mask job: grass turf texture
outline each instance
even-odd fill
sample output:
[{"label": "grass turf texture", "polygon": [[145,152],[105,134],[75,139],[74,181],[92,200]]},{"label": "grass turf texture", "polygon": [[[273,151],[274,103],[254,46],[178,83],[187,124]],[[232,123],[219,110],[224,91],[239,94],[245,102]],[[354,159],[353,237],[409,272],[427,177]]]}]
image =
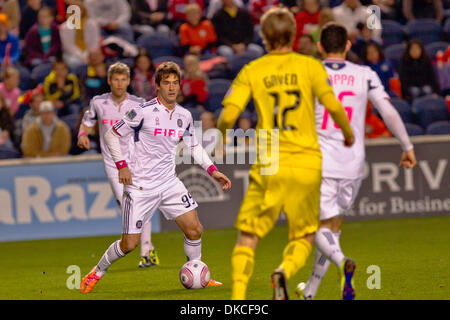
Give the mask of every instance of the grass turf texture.
[{"label": "grass turf texture", "polygon": [[[139,248],[114,264],[90,294],[81,294],[77,289],[69,290],[65,283],[71,275],[65,272],[70,265],[78,265],[81,269],[81,279],[97,263],[106,249],[118,236],[29,241],[0,243],[0,272],[1,276],[0,299],[153,299],[176,300],[230,299],[230,256],[236,239],[237,231],[233,229],[204,230],[202,242],[203,261],[210,267],[212,278],[224,283],[223,287],[209,288],[198,290],[187,290],[180,284],[178,276],[179,269],[185,262],[183,247],[183,237],[181,232],[170,232],[155,234],[151,237],[157,249],[161,262],[160,266],[138,269]],[[450,295],[450,259],[449,254],[450,232],[450,217],[349,222],[344,223],[341,241],[343,252],[356,260],[355,284],[357,299],[448,299]],[[256,253],[254,272],[249,284],[247,299],[272,299],[270,275],[281,261],[282,252],[287,242],[287,227],[280,226],[275,228],[261,241]],[[336,267],[332,265],[323,280],[316,299],[341,299]],[[314,254],[314,248],[307,263],[289,282],[290,299],[295,299],[295,288],[298,282],[307,280],[311,271]],[[379,265],[381,274],[381,289],[368,289],[366,283],[370,275],[366,271],[369,265]]]}]

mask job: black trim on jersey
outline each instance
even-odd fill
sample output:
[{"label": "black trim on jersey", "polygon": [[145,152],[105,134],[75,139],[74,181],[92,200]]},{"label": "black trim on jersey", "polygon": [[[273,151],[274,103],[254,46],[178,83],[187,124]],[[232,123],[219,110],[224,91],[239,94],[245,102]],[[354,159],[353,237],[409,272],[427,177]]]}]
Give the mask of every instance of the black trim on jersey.
[{"label": "black trim on jersey", "polygon": [[183,132],[183,137],[186,136],[192,136],[192,135],[189,131],[191,123],[190,122],[187,128],[186,127],[184,134]]},{"label": "black trim on jersey", "polygon": [[368,79],[367,81],[368,85],[368,91],[370,91],[377,88],[377,86],[372,86],[371,84],[372,80]]},{"label": "black trim on jersey", "polygon": [[157,104],[156,98],[152,99],[151,101],[141,104],[142,109],[143,108]]},{"label": "black trim on jersey", "polygon": [[139,141],[139,132],[141,129],[143,125],[143,120],[144,120],[143,118],[137,127],[131,127],[134,131],[134,140],[135,142]]}]

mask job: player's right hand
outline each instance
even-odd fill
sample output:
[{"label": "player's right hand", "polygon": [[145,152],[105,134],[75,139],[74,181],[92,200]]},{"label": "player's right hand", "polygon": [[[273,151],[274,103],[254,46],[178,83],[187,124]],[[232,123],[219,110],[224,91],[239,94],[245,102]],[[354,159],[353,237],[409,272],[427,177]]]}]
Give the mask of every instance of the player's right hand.
[{"label": "player's right hand", "polygon": [[118,172],[119,176],[119,183],[126,185],[131,185],[132,183],[132,179],[131,174],[128,168],[129,167],[124,167],[118,170],[120,171]]},{"label": "player's right hand", "polygon": [[344,140],[344,144],[346,147],[350,147],[354,144],[355,140],[354,136],[352,134],[351,136],[345,137]]},{"label": "player's right hand", "polygon": [[408,151],[402,153],[401,161],[400,162],[399,167],[413,168],[416,164],[417,163],[415,155],[414,149],[412,149]]},{"label": "player's right hand", "polygon": [[85,133],[78,138],[77,145],[80,148],[88,150],[90,149],[90,142],[89,138]]}]

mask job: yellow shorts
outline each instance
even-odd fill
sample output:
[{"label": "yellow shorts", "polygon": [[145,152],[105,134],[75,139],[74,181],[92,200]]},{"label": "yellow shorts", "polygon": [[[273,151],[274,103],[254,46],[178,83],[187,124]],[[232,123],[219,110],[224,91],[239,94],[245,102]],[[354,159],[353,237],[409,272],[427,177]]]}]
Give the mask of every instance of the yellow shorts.
[{"label": "yellow shorts", "polygon": [[250,179],[248,191],[242,202],[236,221],[235,226],[239,230],[257,235],[261,238],[265,236],[274,226],[282,210],[285,214],[288,222],[290,240],[301,238],[307,234],[316,232],[319,225],[320,188],[321,182],[321,170],[305,168],[285,167],[280,166],[278,172],[273,175],[260,175],[259,168],[254,166],[250,171]]}]

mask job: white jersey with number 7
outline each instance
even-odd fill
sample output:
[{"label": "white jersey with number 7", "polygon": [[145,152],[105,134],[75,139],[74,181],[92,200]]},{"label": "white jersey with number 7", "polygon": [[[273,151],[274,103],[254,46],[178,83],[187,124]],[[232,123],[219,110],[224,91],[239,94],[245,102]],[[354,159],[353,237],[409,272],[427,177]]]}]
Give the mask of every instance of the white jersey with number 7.
[{"label": "white jersey with number 7", "polygon": [[363,174],[365,155],[364,142],[366,110],[368,100],[375,101],[389,98],[377,74],[368,67],[359,65],[340,59],[325,59],[323,63],[327,72],[336,97],[341,103],[348,116],[355,138],[355,142],[353,146],[349,148],[344,146],[344,137],[341,130],[334,122],[324,106],[317,102],[315,114],[316,122],[316,126],[319,138],[319,143],[322,153],[323,158],[322,163],[322,173],[323,177],[343,179],[354,179],[361,178]]}]

